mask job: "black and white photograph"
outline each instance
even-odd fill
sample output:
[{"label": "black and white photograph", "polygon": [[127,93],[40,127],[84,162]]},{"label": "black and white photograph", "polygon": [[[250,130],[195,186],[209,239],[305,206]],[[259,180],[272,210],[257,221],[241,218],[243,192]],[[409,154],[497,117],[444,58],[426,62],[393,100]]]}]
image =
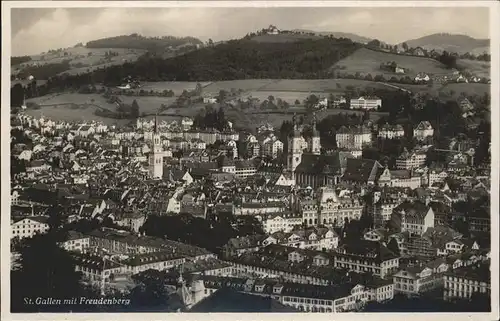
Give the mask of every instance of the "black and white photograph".
[{"label": "black and white photograph", "polygon": [[81,313],[92,313],[86,320],[111,313],[201,313],[290,313],[294,318],[323,317],[330,319],[355,313],[411,313],[425,319],[425,313],[455,313],[476,320],[498,319],[498,181],[499,53],[499,2],[376,2],[347,3],[267,2],[86,2],[2,1],[2,317],[31,319],[51,312],[54,320],[68,320]]}]

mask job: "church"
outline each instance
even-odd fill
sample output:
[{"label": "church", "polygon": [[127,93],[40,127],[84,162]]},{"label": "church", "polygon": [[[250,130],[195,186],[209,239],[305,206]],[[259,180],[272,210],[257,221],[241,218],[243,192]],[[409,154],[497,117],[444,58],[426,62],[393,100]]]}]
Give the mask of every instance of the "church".
[{"label": "church", "polygon": [[151,151],[149,155],[149,177],[152,179],[163,179],[163,158],[164,154],[162,145],[161,138],[158,128],[157,118],[155,117],[153,133],[153,141]]},{"label": "church", "polygon": [[287,171],[293,173],[296,185],[306,187],[316,188],[327,185],[337,184],[344,172],[347,165],[347,158],[353,158],[352,154],[345,152],[336,152],[331,154],[323,155],[321,153],[320,133],[317,129],[317,124],[315,114],[312,122],[313,131],[311,139],[307,142],[302,135],[299,129],[295,115],[293,119],[293,130],[288,139]]}]

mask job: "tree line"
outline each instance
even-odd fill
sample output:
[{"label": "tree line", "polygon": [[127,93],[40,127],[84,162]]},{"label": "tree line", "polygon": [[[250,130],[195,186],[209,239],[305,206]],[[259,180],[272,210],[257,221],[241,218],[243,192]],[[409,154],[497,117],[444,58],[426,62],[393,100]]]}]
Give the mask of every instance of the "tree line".
[{"label": "tree line", "polygon": [[130,35],[123,35],[114,37],[110,37],[87,42],[86,45],[87,48],[116,48],[137,49],[154,51],[167,49],[169,47],[175,47],[188,44],[197,45],[203,44],[199,39],[192,37],[176,37],[172,36],[154,37],[146,37],[135,33]]}]

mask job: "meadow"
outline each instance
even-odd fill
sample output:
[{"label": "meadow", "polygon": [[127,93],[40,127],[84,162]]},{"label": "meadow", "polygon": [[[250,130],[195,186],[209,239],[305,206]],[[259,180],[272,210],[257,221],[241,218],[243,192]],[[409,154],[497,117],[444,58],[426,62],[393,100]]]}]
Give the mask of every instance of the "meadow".
[{"label": "meadow", "polygon": [[[71,74],[75,74],[87,72],[95,69],[112,65],[121,64],[134,61],[145,52],[145,50],[116,48],[96,48],[74,47],[72,48],[68,48],[58,52],[44,53],[31,56],[32,60],[12,67],[12,72],[16,72],[28,66],[35,64],[40,65],[47,64],[60,63],[66,60],[70,60],[71,69],[62,73]],[[106,60],[105,55],[108,50],[119,54]]]},{"label": "meadow", "polygon": [[360,87],[367,87],[384,88],[384,85],[374,82],[362,80],[352,79],[284,79],[282,80],[276,80],[260,88],[259,91],[272,91],[305,92],[344,92],[347,86]]},{"label": "meadow", "polygon": [[[181,95],[184,90],[190,91],[195,89],[198,83],[196,82],[178,82],[166,81],[164,82],[145,82],[141,83],[141,89],[147,91],[152,90],[161,92],[165,90],[172,90],[176,96]],[[211,82],[199,82],[203,87],[208,86]]]},{"label": "meadow", "polygon": [[203,93],[211,95],[218,95],[221,90],[229,91],[234,88],[235,89],[240,89],[246,92],[253,91],[257,91],[262,88],[271,83],[275,82],[277,80],[265,79],[247,79],[243,80],[223,81],[211,82],[203,88]]},{"label": "meadow", "polygon": [[462,68],[469,71],[475,75],[476,76],[480,77],[491,78],[491,66],[490,62],[464,59],[460,59],[457,61],[457,65]]},{"label": "meadow", "polygon": [[[422,72],[430,74],[445,74],[449,72],[443,64],[431,58],[410,56],[396,54],[376,51],[364,48],[361,48],[349,56],[341,60],[334,65],[333,69],[339,69],[339,71],[343,73],[354,74],[358,72],[363,75],[370,74],[373,76],[380,74],[387,78],[393,76],[397,78],[407,76],[414,77],[417,73]],[[403,74],[398,74],[380,69],[380,64],[386,62],[392,62],[392,61],[396,62],[398,66],[409,70]]]},{"label": "meadow", "polygon": [[291,91],[253,91],[249,92],[246,92],[239,97],[243,100],[250,98],[255,98],[262,102],[262,101],[267,100],[269,96],[273,96],[276,102],[278,98],[289,103],[290,105],[294,105],[295,101],[299,100],[301,104],[307,97],[314,94],[319,97],[325,96],[325,93],[321,92],[313,92]]},{"label": "meadow", "polygon": [[486,93],[490,94],[491,90],[491,85],[487,84],[473,83],[451,83],[442,87],[439,91],[446,93],[452,97],[455,98],[459,97],[462,92],[468,95],[472,95],[476,94],[479,95],[483,95]]}]

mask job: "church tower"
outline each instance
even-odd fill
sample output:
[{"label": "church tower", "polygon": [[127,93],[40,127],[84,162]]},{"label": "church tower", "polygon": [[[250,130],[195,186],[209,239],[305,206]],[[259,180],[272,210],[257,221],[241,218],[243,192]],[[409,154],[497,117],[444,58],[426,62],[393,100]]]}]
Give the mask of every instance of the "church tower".
[{"label": "church tower", "polygon": [[294,172],[296,168],[301,162],[302,154],[303,153],[302,146],[303,148],[302,142],[302,138],[300,130],[298,129],[298,125],[296,119],[296,114],[293,117],[293,130],[292,134],[288,137],[288,149],[287,168],[289,171]]},{"label": "church tower", "polygon": [[320,135],[318,130],[317,129],[317,124],[316,115],[314,112],[313,117],[313,121],[312,126],[313,131],[311,141],[311,153],[315,155],[319,155],[321,154],[321,150]]},{"label": "church tower", "polygon": [[157,118],[155,117],[154,129],[153,136],[153,146],[149,158],[149,174],[152,179],[161,179],[163,176],[163,149],[161,143],[160,135],[158,131]]}]

